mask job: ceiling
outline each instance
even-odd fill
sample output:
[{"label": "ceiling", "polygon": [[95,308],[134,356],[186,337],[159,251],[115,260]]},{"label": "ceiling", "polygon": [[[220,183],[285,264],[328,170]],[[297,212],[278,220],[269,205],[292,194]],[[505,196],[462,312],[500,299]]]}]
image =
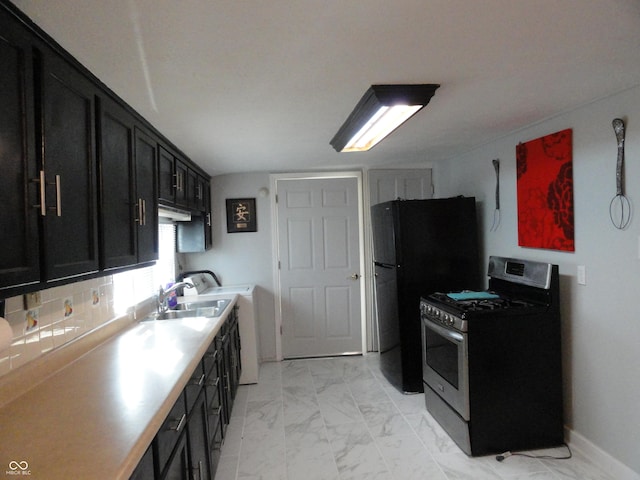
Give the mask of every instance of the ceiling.
[{"label": "ceiling", "polygon": [[[182,150],[210,174],[315,170],[408,165],[449,159],[536,122],[640,84],[640,1],[632,0],[126,0],[13,0],[15,4]],[[377,83],[441,83],[429,105],[371,151],[362,153],[336,153],[328,143],[369,86]]]}]

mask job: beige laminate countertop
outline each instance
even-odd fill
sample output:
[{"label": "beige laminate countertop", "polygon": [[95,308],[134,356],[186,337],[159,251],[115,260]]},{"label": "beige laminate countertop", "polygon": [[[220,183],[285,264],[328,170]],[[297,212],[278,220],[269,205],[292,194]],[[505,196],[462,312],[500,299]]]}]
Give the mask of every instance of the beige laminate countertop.
[{"label": "beige laminate countertop", "polygon": [[220,317],[211,318],[201,317],[136,323],[82,356],[0,409],[0,478],[25,477],[50,480],[125,479],[130,476],[149,445],[236,301],[235,296]]}]

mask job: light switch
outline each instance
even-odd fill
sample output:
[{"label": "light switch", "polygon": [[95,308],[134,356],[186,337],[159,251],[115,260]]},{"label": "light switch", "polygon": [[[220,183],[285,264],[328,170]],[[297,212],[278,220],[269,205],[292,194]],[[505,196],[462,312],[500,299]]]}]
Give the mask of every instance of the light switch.
[{"label": "light switch", "polygon": [[582,285],[586,285],[586,267],[583,265],[578,265],[577,270],[577,280],[578,284]]}]

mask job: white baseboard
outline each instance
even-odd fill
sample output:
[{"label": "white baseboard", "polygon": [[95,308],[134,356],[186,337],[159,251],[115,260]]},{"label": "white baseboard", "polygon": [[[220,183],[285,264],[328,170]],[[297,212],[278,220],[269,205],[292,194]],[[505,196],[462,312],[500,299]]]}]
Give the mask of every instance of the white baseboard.
[{"label": "white baseboard", "polygon": [[586,438],[578,433],[565,426],[565,437],[572,450],[576,451],[589,459],[614,478],[618,480],[640,480],[640,474],[636,472],[598,447]]}]

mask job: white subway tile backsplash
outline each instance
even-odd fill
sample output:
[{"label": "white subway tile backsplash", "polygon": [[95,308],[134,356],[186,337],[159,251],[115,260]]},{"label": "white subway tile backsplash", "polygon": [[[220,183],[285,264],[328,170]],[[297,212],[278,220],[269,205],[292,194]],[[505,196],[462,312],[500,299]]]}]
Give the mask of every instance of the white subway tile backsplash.
[{"label": "white subway tile backsplash", "polygon": [[23,296],[17,296],[6,299],[5,308],[5,313],[7,314],[9,313],[23,310],[24,306]]},{"label": "white subway tile backsplash", "polygon": [[0,353],[0,377],[48,352],[98,327],[114,318],[114,288],[112,275],[40,291],[42,304],[39,308],[25,310],[23,295],[6,298],[5,309],[5,316],[13,331],[13,341],[11,347]]}]

